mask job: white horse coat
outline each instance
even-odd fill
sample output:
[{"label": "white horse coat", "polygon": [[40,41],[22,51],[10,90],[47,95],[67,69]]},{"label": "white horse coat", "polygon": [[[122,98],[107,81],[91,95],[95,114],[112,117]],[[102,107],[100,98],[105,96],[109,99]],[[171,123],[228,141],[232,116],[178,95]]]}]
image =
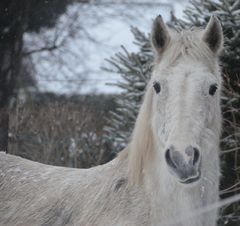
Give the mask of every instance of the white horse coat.
[{"label": "white horse coat", "polygon": [[180,33],[174,32],[167,28],[160,17],[157,17],[153,25],[152,40],[156,55],[155,67],[146,91],[145,97],[136,122],[131,141],[126,149],[122,151],[116,159],[104,165],[86,169],[75,169],[45,165],[0,152],[0,225],[9,226],[56,226],[60,225],[95,226],[216,226],[217,218],[217,210],[196,217],[189,218],[192,212],[218,201],[219,191],[218,192],[220,170],[219,165],[219,139],[221,127],[220,95],[221,85],[221,78],[218,63],[218,56],[221,49],[223,40],[221,27],[217,18],[212,17],[205,30],[184,31]]}]

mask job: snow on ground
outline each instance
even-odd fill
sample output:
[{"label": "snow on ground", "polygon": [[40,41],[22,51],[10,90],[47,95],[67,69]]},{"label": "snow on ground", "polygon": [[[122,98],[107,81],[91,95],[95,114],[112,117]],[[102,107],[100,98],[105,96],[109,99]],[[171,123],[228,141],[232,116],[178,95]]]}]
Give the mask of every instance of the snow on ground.
[{"label": "snow on ground", "polygon": [[[151,2],[140,0],[139,4],[135,3],[127,4],[106,4],[109,0],[102,0],[102,2],[95,4],[74,5],[69,7],[66,14],[60,17],[57,28],[49,30],[43,30],[39,35],[29,34],[25,35],[26,47],[29,49],[43,46],[50,43],[48,42],[55,37],[59,37],[57,43],[64,43],[63,47],[51,52],[45,52],[34,54],[32,58],[36,69],[37,78],[40,90],[45,91],[51,91],[59,93],[73,93],[78,92],[87,93],[91,92],[100,93],[115,93],[121,91],[115,87],[107,85],[107,83],[113,83],[120,79],[118,75],[105,72],[101,68],[107,65],[105,59],[110,57],[119,51],[122,45],[126,47],[129,51],[136,51],[137,47],[133,45],[133,36],[130,30],[130,26],[134,26],[147,33],[150,33],[153,18],[161,14],[166,22],[170,17],[170,11],[175,11],[176,16],[181,17],[187,1],[185,0],[171,2],[173,1],[156,1],[152,0]],[[69,16],[75,18],[74,24],[68,20]],[[72,38],[65,39],[69,34]]]}]

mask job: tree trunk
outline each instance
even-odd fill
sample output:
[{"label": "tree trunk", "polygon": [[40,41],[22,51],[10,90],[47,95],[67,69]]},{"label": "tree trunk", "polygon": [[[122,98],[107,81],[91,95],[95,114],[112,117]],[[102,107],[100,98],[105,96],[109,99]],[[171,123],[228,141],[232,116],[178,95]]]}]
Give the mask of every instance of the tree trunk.
[{"label": "tree trunk", "polygon": [[8,114],[10,100],[14,96],[14,92],[16,85],[16,81],[21,69],[22,54],[23,38],[23,33],[26,28],[29,6],[30,1],[26,0],[17,1],[15,0],[1,0],[0,5],[0,151],[8,151],[8,139],[9,117],[9,112]]}]

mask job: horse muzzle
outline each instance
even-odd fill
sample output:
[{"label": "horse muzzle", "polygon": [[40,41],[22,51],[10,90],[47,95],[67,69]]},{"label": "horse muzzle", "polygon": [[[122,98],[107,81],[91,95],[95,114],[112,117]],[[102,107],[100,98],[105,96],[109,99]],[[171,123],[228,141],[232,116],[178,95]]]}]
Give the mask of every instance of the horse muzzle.
[{"label": "horse muzzle", "polygon": [[195,182],[199,180],[201,176],[201,168],[200,170],[201,162],[201,156],[199,151],[196,147],[189,146],[185,149],[185,153],[181,153],[181,152],[174,150],[176,149],[172,146],[166,150],[165,157],[166,162],[171,174],[172,174],[177,178],[179,182],[185,184],[189,184]]}]

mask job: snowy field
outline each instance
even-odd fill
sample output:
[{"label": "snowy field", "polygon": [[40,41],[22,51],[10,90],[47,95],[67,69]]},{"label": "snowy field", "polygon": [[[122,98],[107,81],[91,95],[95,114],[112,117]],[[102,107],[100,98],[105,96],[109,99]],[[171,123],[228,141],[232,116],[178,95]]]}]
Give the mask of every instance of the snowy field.
[{"label": "snowy field", "polygon": [[121,91],[113,86],[109,86],[108,83],[114,83],[120,79],[118,75],[108,73],[102,70],[102,67],[107,67],[108,65],[105,59],[109,58],[119,51],[122,45],[130,51],[137,51],[137,47],[133,43],[133,36],[130,30],[131,26],[137,27],[142,31],[149,33],[150,31],[153,18],[159,14],[161,14],[166,22],[170,19],[170,12],[173,11],[177,17],[181,17],[183,8],[184,9],[188,1],[159,1],[143,2],[139,0],[137,3],[116,3],[112,4],[106,0],[100,3],[85,4],[81,5],[77,4],[69,7],[66,13],[60,17],[56,27],[54,29],[42,30],[40,35],[29,34],[25,36],[26,49],[39,48],[43,46],[49,45],[53,42],[61,47],[51,52],[42,52],[33,54],[32,59],[40,90],[61,93],[87,93],[91,92],[100,93],[115,93]]}]

